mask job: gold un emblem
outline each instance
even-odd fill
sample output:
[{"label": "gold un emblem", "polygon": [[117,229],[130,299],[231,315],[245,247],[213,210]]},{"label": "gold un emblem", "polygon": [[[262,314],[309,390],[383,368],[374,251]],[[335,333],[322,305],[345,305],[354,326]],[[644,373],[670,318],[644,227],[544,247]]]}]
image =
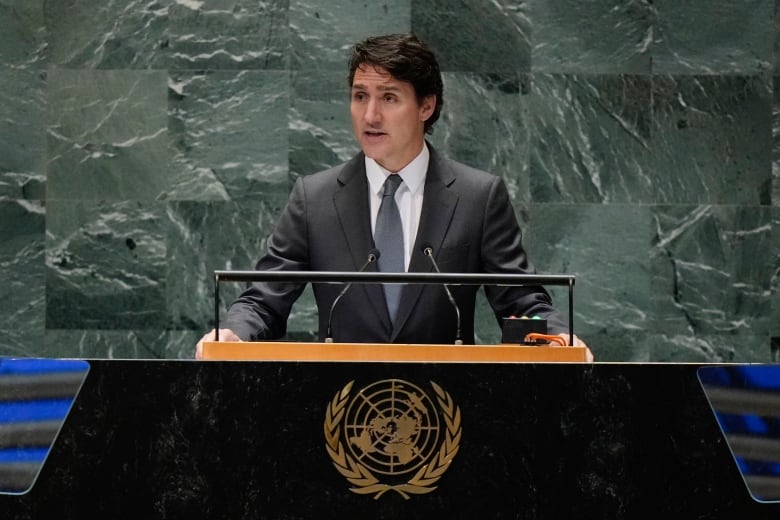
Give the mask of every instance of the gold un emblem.
[{"label": "gold un emblem", "polygon": [[447,469],[457,453],[461,438],[461,419],[459,407],[455,406],[449,394],[434,382],[430,383],[436,398],[432,399],[422,389],[411,383],[398,379],[389,379],[373,383],[361,389],[354,397],[350,396],[354,381],[350,381],[332,400],[327,407],[324,428],[327,450],[336,468],[353,486],[350,491],[360,494],[374,494],[375,500],[391,489],[407,499],[413,494],[429,493],[436,489],[435,485]]}]

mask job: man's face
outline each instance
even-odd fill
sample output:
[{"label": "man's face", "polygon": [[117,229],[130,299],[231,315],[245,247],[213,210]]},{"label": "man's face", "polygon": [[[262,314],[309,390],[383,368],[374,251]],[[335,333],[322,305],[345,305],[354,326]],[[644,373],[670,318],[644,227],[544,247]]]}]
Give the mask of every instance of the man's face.
[{"label": "man's face", "polygon": [[428,96],[419,104],[411,83],[395,79],[385,68],[368,65],[362,65],[356,69],[353,79],[351,97],[351,115],[354,133],[365,155],[373,159],[383,167],[392,172],[399,171],[415,158],[422,149],[424,137],[424,123],[431,115],[435,107],[435,96]]}]

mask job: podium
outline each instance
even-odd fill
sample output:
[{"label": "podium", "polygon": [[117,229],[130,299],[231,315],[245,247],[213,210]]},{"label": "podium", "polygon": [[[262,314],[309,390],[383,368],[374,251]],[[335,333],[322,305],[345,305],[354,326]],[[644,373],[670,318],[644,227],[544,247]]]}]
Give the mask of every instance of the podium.
[{"label": "podium", "polygon": [[203,360],[295,361],[322,361],[343,362],[358,361],[369,362],[454,362],[477,363],[507,363],[530,362],[536,363],[555,362],[586,362],[586,351],[585,347],[565,346],[476,345],[385,344],[289,342],[205,342],[203,348]]},{"label": "podium", "polygon": [[[698,380],[696,364],[657,364],[487,361],[355,361],[353,348],[380,356],[382,346],[345,346],[352,361],[327,360],[315,352],[315,360],[259,361],[91,360],[88,376],[32,490],[23,496],[0,496],[0,518],[77,519],[95,516],[116,519],[156,518],[319,519],[363,518],[428,520],[434,518],[690,518],[770,520],[780,517],[780,504],[761,504],[751,498]],[[248,345],[250,352],[228,351],[236,357],[272,355],[271,345]],[[384,459],[411,469],[398,477],[380,464]],[[278,344],[277,357],[298,355],[295,345]],[[416,450],[433,458],[418,466]],[[446,345],[446,351],[472,349]],[[521,352],[545,352],[534,347]],[[209,356],[223,355],[208,348]],[[553,353],[577,352],[562,348]]]}]

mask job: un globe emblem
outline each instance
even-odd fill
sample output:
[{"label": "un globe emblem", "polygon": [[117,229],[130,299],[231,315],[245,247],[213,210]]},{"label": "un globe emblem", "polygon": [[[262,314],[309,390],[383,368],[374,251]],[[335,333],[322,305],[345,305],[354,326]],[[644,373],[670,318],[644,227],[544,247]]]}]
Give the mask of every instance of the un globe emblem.
[{"label": "un globe emblem", "polygon": [[398,475],[413,471],[428,460],[439,444],[439,420],[434,403],[419,387],[404,381],[393,379],[372,384],[361,390],[352,401],[346,410],[344,429],[351,454],[359,461],[375,472],[387,475]]},{"label": "un globe emblem", "polygon": [[389,490],[395,491],[408,499],[411,495],[431,492],[457,453],[461,436],[460,411],[447,392],[431,381],[434,398],[417,385],[398,379],[389,379],[366,385],[352,397],[351,392],[354,381],[347,384],[331,401],[326,412],[325,429],[326,447],[336,468],[353,486],[352,491],[361,494],[373,494],[376,499]]}]

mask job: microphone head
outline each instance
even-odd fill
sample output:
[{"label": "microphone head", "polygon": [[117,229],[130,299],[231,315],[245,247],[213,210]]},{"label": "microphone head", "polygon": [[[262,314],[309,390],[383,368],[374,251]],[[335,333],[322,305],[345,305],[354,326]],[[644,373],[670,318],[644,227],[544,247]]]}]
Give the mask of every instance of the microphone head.
[{"label": "microphone head", "polygon": [[433,252],[433,250],[430,244],[424,244],[422,247],[422,251],[425,256],[432,256]]},{"label": "microphone head", "polygon": [[368,254],[368,258],[369,262],[373,262],[378,260],[380,258],[381,254],[379,250],[375,248],[373,248],[369,250]]}]

